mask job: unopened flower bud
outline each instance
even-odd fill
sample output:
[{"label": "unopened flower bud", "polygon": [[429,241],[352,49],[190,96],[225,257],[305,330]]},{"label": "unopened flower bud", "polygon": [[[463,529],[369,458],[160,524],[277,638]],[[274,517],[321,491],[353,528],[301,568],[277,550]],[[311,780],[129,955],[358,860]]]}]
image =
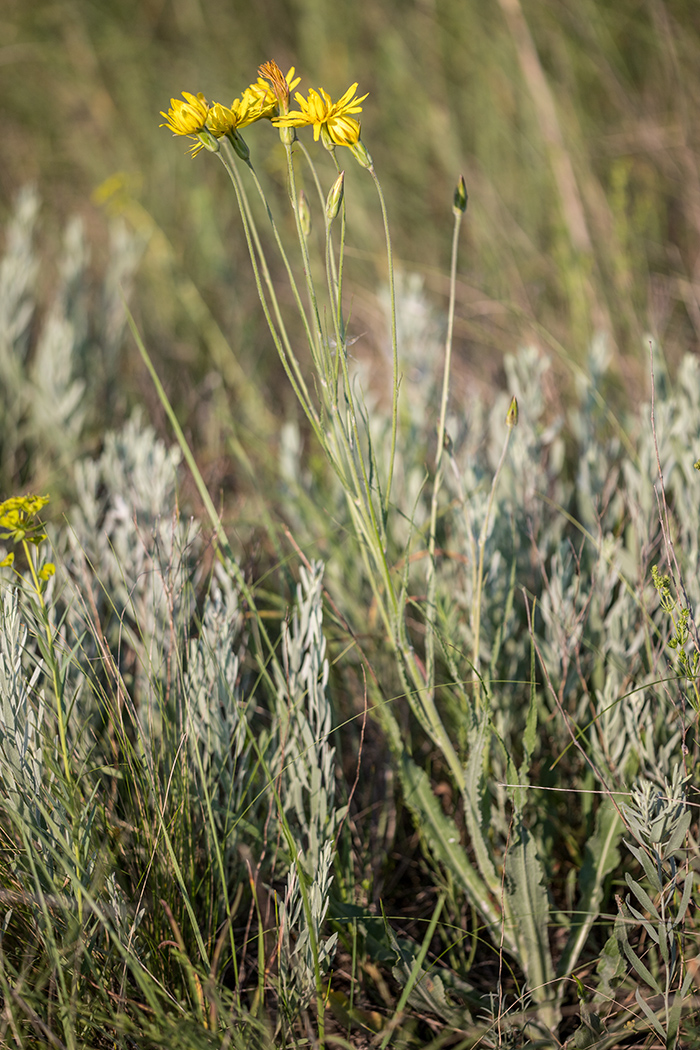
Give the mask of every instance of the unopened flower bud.
[{"label": "unopened flower bud", "polygon": [[342,203],[344,192],[344,171],[342,171],[334,183],[329,192],[326,203],[326,220],[329,225],[336,217]]},{"label": "unopened flower bud", "polygon": [[454,194],[453,203],[453,207],[455,214],[463,213],[466,211],[468,200],[468,196],[464,179],[461,175]]},{"label": "unopened flower bud", "polygon": [[336,144],[331,137],[326,124],[324,122],[321,126],[320,136],[320,140],[325,149],[332,154],[335,152]]},{"label": "unopened flower bud", "polygon": [[311,230],[311,213],[307,197],[302,189],[299,194],[299,216],[301,227],[305,237],[309,237]]},{"label": "unopened flower bud", "polygon": [[250,156],[250,150],[238,131],[235,128],[228,136],[229,139],[235,151],[240,158],[245,161],[248,161]]},{"label": "unopened flower bud", "polygon": [[220,147],[217,139],[208,129],[204,128],[196,132],[196,136],[207,150],[213,153],[219,152]]},{"label": "unopened flower bud", "polygon": [[506,425],[511,429],[518,425],[518,405],[516,397],[513,395],[506,417]]},{"label": "unopened flower bud", "polygon": [[372,158],[362,142],[359,140],[349,147],[360,165],[365,168],[368,169],[372,168],[373,164]]}]

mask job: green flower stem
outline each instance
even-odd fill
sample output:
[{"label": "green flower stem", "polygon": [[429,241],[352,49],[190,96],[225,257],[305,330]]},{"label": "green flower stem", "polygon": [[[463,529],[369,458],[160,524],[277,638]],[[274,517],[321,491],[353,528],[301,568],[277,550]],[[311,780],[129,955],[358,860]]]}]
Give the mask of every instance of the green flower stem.
[{"label": "green flower stem", "polygon": [[426,677],[429,688],[434,688],[434,667],[437,578],[435,559],[438,500],[443,474],[443,457],[445,437],[445,428],[449,391],[456,291],[456,276],[459,234],[464,212],[455,208],[452,243],[450,277],[450,291],[443,380],[440,413],[438,425],[434,483],[432,495],[429,531],[428,588],[426,624],[427,628],[426,641]]},{"label": "green flower stem", "polygon": [[[312,403],[297,360],[295,356],[288,357],[283,340],[274,324],[264,292],[252,234],[247,212],[245,199],[237,170],[230,157],[226,157],[223,150],[218,154],[231,179],[237,198],[259,297],[268,326],[281,361],[294,391],[313,429],[320,441],[324,445],[324,437],[319,417]],[[273,301],[277,300],[273,293]]]},{"label": "green flower stem", "polygon": [[325,382],[330,390],[332,371],[328,344],[323,333],[314,283],[313,280],[307,242],[302,228],[294,168],[292,148],[290,144],[285,144],[288,176],[288,190],[297,229],[298,238],[301,250],[304,274],[305,280],[315,322],[318,342],[318,352],[323,367],[319,367],[319,361],[315,361],[316,365],[321,377],[325,376]]},{"label": "green flower stem", "polygon": [[398,353],[396,317],[395,287],[392,246],[385,200],[380,183],[373,165],[369,169],[375,185],[379,198],[382,215],[386,243],[390,300],[393,373],[392,398],[392,432],[389,468],[385,496],[384,516],[388,515],[396,450],[398,422],[398,396],[399,392]]},{"label": "green flower stem", "polygon": [[[295,303],[300,316],[311,352],[314,353],[315,342],[306,312],[300,296],[292,268],[277,226],[255,169],[249,159],[246,163],[266,212],[272,228],[275,241],[287,273]],[[290,358],[294,357],[286,332],[267,266],[264,262],[264,257],[257,233],[256,228],[248,209],[248,218],[266,281],[272,296],[277,322],[284,337],[285,347]],[[236,162],[231,157],[232,165]]]},{"label": "green flower stem", "polygon": [[336,271],[332,237],[332,224],[326,220],[325,229],[325,237],[326,271],[336,344],[336,357],[333,378],[333,405],[338,406],[338,386],[341,363],[341,357],[346,360],[346,340],[344,326],[342,318],[342,269],[345,233],[345,200],[341,204],[341,229],[338,272]]},{"label": "green flower stem", "polygon": [[[327,228],[327,240],[330,246],[330,255],[331,273],[335,294],[335,298],[331,294],[331,300],[336,306],[335,326],[336,330],[337,352],[335,366],[335,382],[337,387],[340,363],[339,355],[341,351],[346,356],[346,334],[342,308],[342,288],[345,242],[346,236],[346,204],[344,194],[341,204],[341,220],[337,271],[336,273],[335,257],[332,247],[331,230]],[[333,156],[337,172],[340,173],[340,168],[334,151]]]},{"label": "green flower stem", "polygon": [[[247,194],[238,169],[235,152],[228,139],[223,139],[219,156],[237,191],[239,208],[242,204],[245,210],[244,227],[250,234],[250,238],[254,244],[261,272],[267,288],[281,339],[298,381],[311,405],[300,366],[293,351],[288,335],[257,228],[249,203]],[[291,269],[282,244],[275,222],[254,168],[248,160],[247,164],[270,221],[277,243],[288,272],[303,324],[308,336],[311,341],[308,319],[301,303]]]},{"label": "green flower stem", "polygon": [[[343,349],[345,342],[345,329],[342,317],[342,274],[344,254],[346,223],[346,207],[344,197],[341,206],[341,227],[339,257],[338,267],[336,268],[335,254],[332,249],[332,236],[330,237],[331,243],[330,258],[327,251],[326,260],[326,265],[330,265],[330,269],[333,286],[336,290],[335,294],[331,294],[331,302],[336,304],[337,310],[337,324],[343,335]],[[316,167],[310,154],[303,141],[297,139],[297,143],[308,165],[315,186],[322,212],[325,208],[325,198]],[[334,396],[337,397],[337,389],[340,365],[337,354],[334,372]],[[341,173],[335,150],[332,154],[337,173]],[[326,227],[326,236],[329,237],[329,232]]]}]

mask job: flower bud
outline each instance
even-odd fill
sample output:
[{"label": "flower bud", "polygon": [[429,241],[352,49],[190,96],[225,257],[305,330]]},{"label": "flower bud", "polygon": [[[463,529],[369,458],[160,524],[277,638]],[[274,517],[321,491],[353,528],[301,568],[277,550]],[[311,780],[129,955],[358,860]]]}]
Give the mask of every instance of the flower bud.
[{"label": "flower bud", "polygon": [[518,425],[518,405],[516,397],[513,395],[506,417],[506,425],[511,429]]},{"label": "flower bud", "polygon": [[307,197],[302,189],[299,194],[299,203],[298,201],[300,223],[304,236],[308,238],[311,231],[311,213]]},{"label": "flower bud", "polygon": [[330,153],[334,153],[336,146],[336,144],[331,137],[326,124],[324,122],[321,126],[320,135],[320,140],[325,149]]},{"label": "flower bud", "polygon": [[373,167],[373,161],[371,156],[360,139],[356,143],[350,146],[351,151],[360,165],[368,170]]},{"label": "flower bud", "polygon": [[248,161],[250,156],[249,148],[237,130],[233,129],[231,133],[229,133],[228,137],[237,155],[244,161]]},{"label": "flower bud", "polygon": [[342,202],[344,194],[344,171],[342,171],[334,183],[329,192],[326,203],[326,220],[329,225],[336,218]]},{"label": "flower bud", "polygon": [[218,153],[220,147],[217,139],[208,129],[204,128],[196,132],[196,136],[202,144],[204,148],[213,153]]},{"label": "flower bud", "polygon": [[466,211],[468,199],[464,177],[461,175],[454,194],[453,203],[453,209],[456,214],[464,213]]}]

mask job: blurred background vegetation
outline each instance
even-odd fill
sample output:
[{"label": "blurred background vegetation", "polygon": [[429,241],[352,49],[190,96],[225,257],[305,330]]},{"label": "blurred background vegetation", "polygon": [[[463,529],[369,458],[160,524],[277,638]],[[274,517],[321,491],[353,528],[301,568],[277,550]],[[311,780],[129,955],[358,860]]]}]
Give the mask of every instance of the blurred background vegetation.
[{"label": "blurred background vegetation", "polygon": [[[595,332],[605,332],[615,356],[614,378],[604,396],[614,402],[647,389],[647,332],[658,340],[671,365],[700,339],[700,7],[692,0],[382,0],[228,0],[4,0],[0,92],[4,116],[0,217],[6,220],[19,187],[35,183],[44,202],[41,229],[48,254],[57,247],[65,221],[77,212],[85,219],[95,271],[106,265],[109,213],[119,212],[147,245],[130,303],[156,365],[202,453],[205,475],[217,489],[230,484],[222,419],[232,414],[209,411],[214,398],[234,409],[231,425],[247,446],[270,442],[281,414],[294,410],[259,309],[234,202],[222,168],[209,155],[192,159],[159,123],[171,97],[187,89],[227,103],[255,78],[258,63],[274,57],[285,69],[294,64],[302,77],[301,90],[321,85],[336,98],[356,79],[364,94],[363,135],[387,194],[399,269],[420,274],[438,311],[446,305],[451,195],[460,172],[467,181],[471,202],[462,242],[457,305],[455,398],[477,383],[500,384],[502,355],[530,342],[555,354],[562,397]],[[352,290],[351,326],[358,356],[382,353],[388,337],[377,297],[386,279],[385,257],[373,187],[348,155],[350,214],[348,279]],[[126,346],[110,411],[123,412],[134,397],[151,399],[134,346]],[[284,193],[281,151],[269,126],[258,126],[247,135],[256,166]],[[149,411],[158,424],[159,408],[152,398]]]}]

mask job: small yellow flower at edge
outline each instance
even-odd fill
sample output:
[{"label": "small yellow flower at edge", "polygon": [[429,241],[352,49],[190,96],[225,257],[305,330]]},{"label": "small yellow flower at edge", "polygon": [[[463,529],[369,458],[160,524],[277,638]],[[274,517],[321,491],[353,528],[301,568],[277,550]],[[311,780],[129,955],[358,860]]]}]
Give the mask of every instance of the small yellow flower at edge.
[{"label": "small yellow flower at edge", "polygon": [[167,113],[161,111],[161,115],[165,117],[165,122],[159,127],[168,127],[175,135],[193,137],[195,141],[190,150],[193,156],[200,152],[204,147],[213,152],[218,151],[218,143],[207,127],[206,123],[210,108],[203,94],[199,92],[196,96],[188,92],[182,92],[185,101],[171,97],[171,107]]},{"label": "small yellow flower at edge", "polygon": [[193,135],[205,128],[209,107],[203,94],[199,92],[196,96],[188,92],[182,92],[185,101],[171,97],[171,107],[167,113],[161,111],[161,115],[165,118],[165,123],[159,126],[168,127],[176,135],[184,136]]}]

